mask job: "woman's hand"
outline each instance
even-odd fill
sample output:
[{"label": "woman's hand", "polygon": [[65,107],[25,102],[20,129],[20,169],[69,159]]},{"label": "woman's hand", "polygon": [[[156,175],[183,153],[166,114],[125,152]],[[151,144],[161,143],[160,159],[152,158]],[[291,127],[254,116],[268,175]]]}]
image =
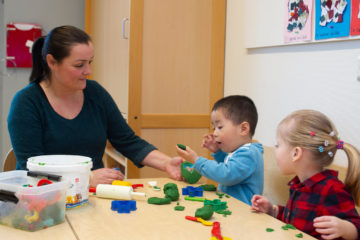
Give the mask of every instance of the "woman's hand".
[{"label": "woman's hand", "polygon": [[186,150],[183,150],[177,146],[176,147],[176,148],[178,155],[185,159],[187,161],[193,163],[195,163],[198,158],[198,156],[195,151],[193,151],[190,147],[186,146]]},{"label": "woman's hand", "polygon": [[168,161],[165,167],[166,172],[167,172],[172,179],[177,180],[183,180],[183,178],[181,174],[181,165],[184,161],[184,159],[180,157],[175,157]]},{"label": "woman's hand", "polygon": [[99,184],[113,184],[111,183],[115,180],[122,180],[124,179],[124,175],[119,171],[114,169],[106,168],[100,168],[102,169],[93,170],[91,174],[90,182],[90,186],[92,187],[96,187]]},{"label": "woman's hand", "polygon": [[214,153],[218,152],[220,149],[216,141],[215,140],[213,133],[204,135],[202,142],[202,147],[206,148],[210,151]]},{"label": "woman's hand", "polygon": [[326,239],[331,239],[340,238],[340,237],[344,239],[358,239],[358,235],[356,227],[350,222],[339,218],[334,216],[322,216],[314,219],[314,227],[317,232],[321,234],[321,238]]},{"label": "woman's hand", "polygon": [[251,198],[252,207],[251,205],[251,210],[255,210],[256,211],[265,213],[274,217],[276,217],[277,213],[277,208],[273,206],[269,200],[263,196],[258,195],[254,195],[252,199]]}]

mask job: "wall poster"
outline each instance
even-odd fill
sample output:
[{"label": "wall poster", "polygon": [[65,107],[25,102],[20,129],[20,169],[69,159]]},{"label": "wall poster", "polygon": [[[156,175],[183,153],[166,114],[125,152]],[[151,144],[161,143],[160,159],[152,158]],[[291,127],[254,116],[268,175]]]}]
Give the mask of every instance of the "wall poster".
[{"label": "wall poster", "polygon": [[344,37],[349,36],[350,28],[351,0],[315,0],[315,40],[318,40],[331,38]]},{"label": "wall poster", "polygon": [[307,41],[311,41],[312,37],[312,18],[313,0],[286,0],[285,15],[285,24],[284,39],[285,43]]}]

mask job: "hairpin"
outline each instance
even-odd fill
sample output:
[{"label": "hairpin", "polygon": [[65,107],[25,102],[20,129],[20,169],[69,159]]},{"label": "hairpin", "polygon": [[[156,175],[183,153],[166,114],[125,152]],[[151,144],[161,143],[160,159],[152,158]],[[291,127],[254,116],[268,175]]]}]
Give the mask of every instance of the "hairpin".
[{"label": "hairpin", "polygon": [[315,134],[315,131],[311,131],[310,133],[310,137],[311,135],[312,137],[315,136],[316,132]]},{"label": "hairpin", "polygon": [[338,141],[337,142],[337,149],[343,149],[343,146],[344,142],[340,140]]},{"label": "hairpin", "polygon": [[324,145],[326,148],[328,146],[329,142],[328,140],[325,140]]},{"label": "hairpin", "polygon": [[318,148],[319,152],[323,152],[324,150],[322,146],[319,146]]},{"label": "hairpin", "polygon": [[328,134],[331,136],[335,136],[335,132],[333,131]]},{"label": "hairpin", "polygon": [[333,152],[329,151],[328,154],[330,157],[333,157],[334,153],[333,155]]}]

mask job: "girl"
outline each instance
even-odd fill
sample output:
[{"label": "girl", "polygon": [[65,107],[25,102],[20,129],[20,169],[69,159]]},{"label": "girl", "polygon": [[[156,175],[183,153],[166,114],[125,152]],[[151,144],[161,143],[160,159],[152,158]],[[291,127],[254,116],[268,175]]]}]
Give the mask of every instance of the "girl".
[{"label": "girl", "polygon": [[[309,110],[300,110],[291,114],[280,123],[277,130],[277,141],[275,155],[278,166],[283,174],[296,174],[295,178],[289,182],[290,188],[290,197],[285,207],[273,205],[263,196],[255,195],[251,201],[253,210],[266,213],[287,223],[291,223],[297,228],[317,238],[332,239],[341,237],[345,239],[355,239],[359,238],[360,218],[355,208],[355,203],[359,204],[360,196],[360,155],[358,150],[349,143],[345,143],[338,138],[338,133],[331,121],[323,114],[317,111]],[[337,172],[324,168],[331,164],[338,149],[344,149],[349,161],[345,185],[337,178]]]}]

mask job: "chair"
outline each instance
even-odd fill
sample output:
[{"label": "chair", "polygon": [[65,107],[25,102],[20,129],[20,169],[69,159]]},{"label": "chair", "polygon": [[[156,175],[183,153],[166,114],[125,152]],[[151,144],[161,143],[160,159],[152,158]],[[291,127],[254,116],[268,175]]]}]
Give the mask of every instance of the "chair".
[{"label": "chair", "polygon": [[264,146],[264,156],[263,154],[264,162],[264,188],[263,195],[269,199],[273,204],[285,205],[289,197],[289,190],[288,183],[295,175],[283,175],[280,171],[279,167],[278,167],[276,162],[274,148],[270,147]]},{"label": "chair", "polygon": [[15,170],[17,161],[15,155],[15,154],[12,148],[11,148],[7,154],[7,155],[4,162],[2,167],[2,171],[8,171]]}]

